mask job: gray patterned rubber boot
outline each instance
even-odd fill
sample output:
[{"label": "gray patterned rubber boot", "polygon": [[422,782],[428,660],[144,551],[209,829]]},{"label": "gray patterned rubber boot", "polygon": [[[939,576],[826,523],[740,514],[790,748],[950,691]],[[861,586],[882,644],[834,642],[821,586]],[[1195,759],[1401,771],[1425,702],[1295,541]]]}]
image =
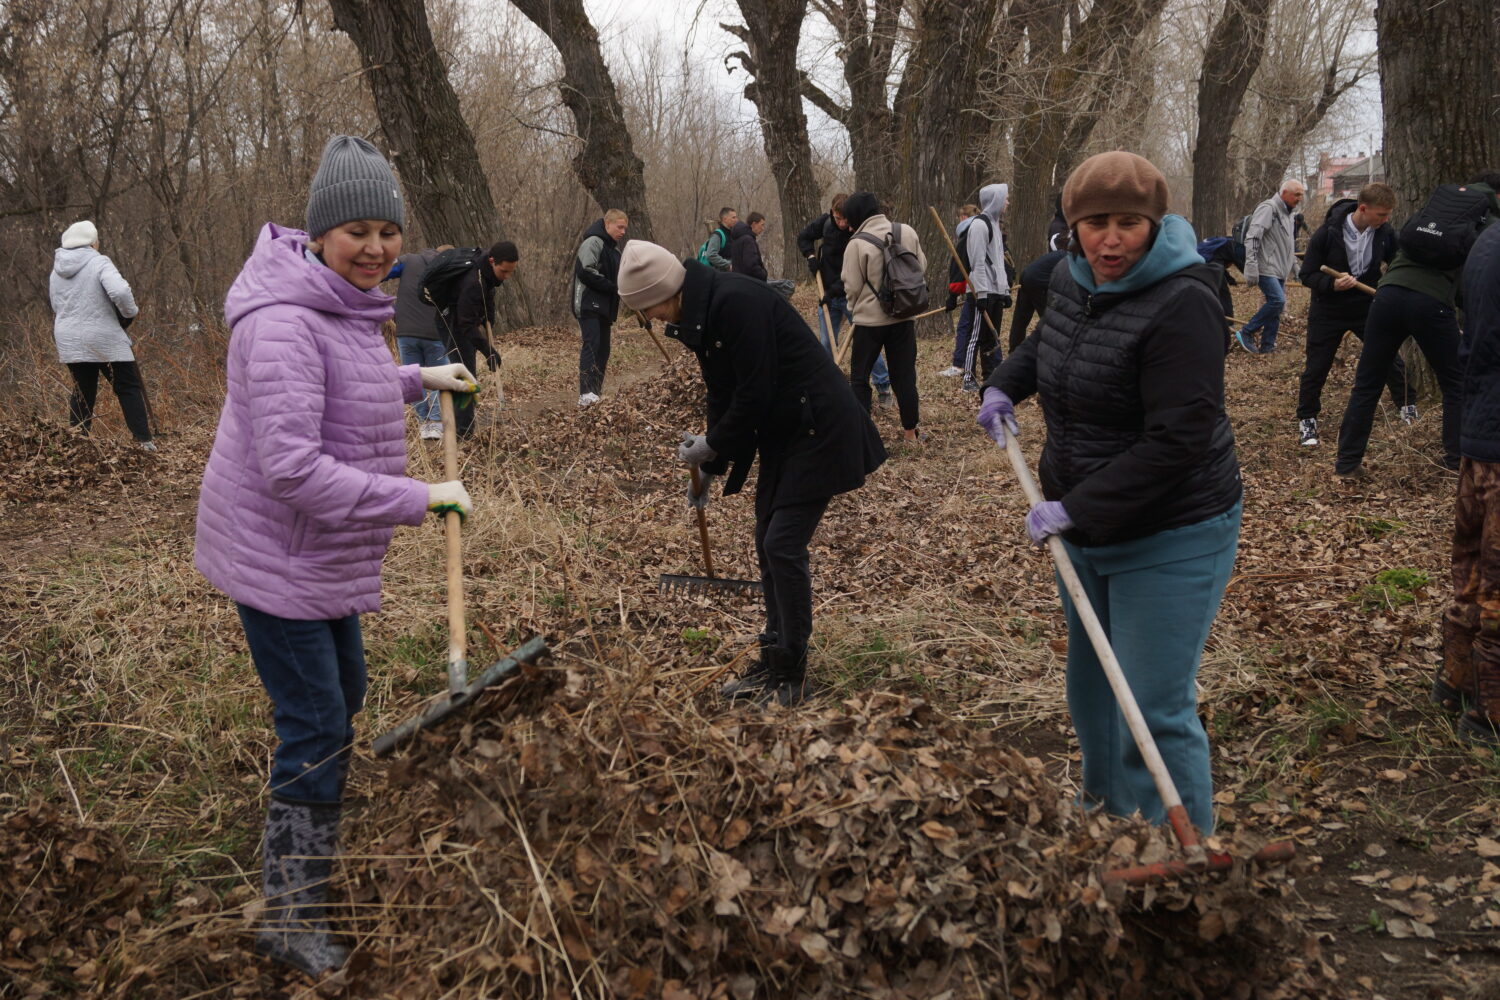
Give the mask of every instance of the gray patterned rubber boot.
[{"label": "gray patterned rubber boot", "polygon": [[273,798],[268,810],[263,846],[263,890],[267,907],[256,940],[257,952],[316,977],[343,966],[350,952],[336,941],[328,926],[328,885],[337,844],[340,805],[291,803]]},{"label": "gray patterned rubber boot", "polygon": [[769,674],[767,663],[767,650],[775,646],[779,637],[774,633],[762,633],[758,636],[759,652],[756,660],[749,664],[738,677],[726,683],[721,689],[721,695],[732,701],[754,697],[762,692]]}]

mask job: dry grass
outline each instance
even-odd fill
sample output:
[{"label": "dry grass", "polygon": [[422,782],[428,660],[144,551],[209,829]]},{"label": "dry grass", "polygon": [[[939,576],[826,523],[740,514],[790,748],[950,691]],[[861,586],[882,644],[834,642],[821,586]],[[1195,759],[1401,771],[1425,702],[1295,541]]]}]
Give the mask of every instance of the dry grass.
[{"label": "dry grass", "polygon": [[[583,825],[550,830],[523,788],[503,784],[505,768],[536,741],[584,754],[598,772],[680,786],[673,815],[727,745],[711,735],[726,724],[709,691],[712,679],[742,654],[761,624],[753,601],[667,598],[655,592],[658,573],[699,572],[697,542],[679,498],[684,485],[670,452],[679,430],[700,424],[693,370],[680,358],[665,377],[658,351],[641,333],[620,329],[607,402],[581,414],[572,407],[575,333],[539,327],[506,340],[505,412],[482,401],[483,430],[465,450],[463,476],[479,508],[464,530],[472,664],[483,665],[528,635],[546,634],[559,662],[460,734],[451,766],[442,745],[392,772],[360,755],[353,787],[371,802],[351,825],[345,870],[355,901],[350,926],[379,958],[363,975],[387,996],[487,996],[478,983],[527,983],[535,994],[603,995],[617,954],[592,947],[574,956],[565,943],[579,904],[576,845],[607,834],[624,799],[610,799]],[[207,343],[204,357],[142,358],[168,438],[159,457],[130,453],[108,397],[92,443],[49,428],[10,439],[0,600],[4,711],[0,805],[8,812],[40,799],[109,833],[149,890],[114,932],[113,966],[88,980],[61,954],[24,976],[64,993],[108,986],[117,995],[222,995],[279,988],[281,979],[246,956],[244,908],[255,897],[258,825],[271,744],[267,702],[250,665],[232,608],[191,569],[191,517],[221,383]],[[1272,359],[1230,356],[1230,403],[1248,483],[1242,556],[1201,671],[1225,829],[1299,836],[1306,854],[1340,855],[1346,835],[1320,823],[1367,824],[1365,836],[1459,842],[1497,819],[1481,803],[1500,775],[1490,761],[1458,746],[1436,718],[1411,706],[1436,655],[1432,624],[1441,609],[1451,481],[1427,461],[1436,436],[1435,406],[1415,429],[1380,423],[1370,457],[1376,479],[1355,491],[1332,480],[1329,451],[1298,453],[1290,413],[1300,331],[1293,322]],[[1064,630],[1050,570],[1019,529],[1024,504],[1001,459],[972,428],[973,399],[936,375],[949,346],[941,335],[920,343],[926,448],[900,448],[863,491],[835,501],[813,550],[818,617],[811,667],[831,688],[825,707],[887,691],[923,699],[977,740],[989,730],[1044,761],[1048,788],[1060,801],[1074,789],[1060,685]],[[362,735],[390,728],[443,686],[444,633],[440,530],[399,529],[385,568],[385,609],[364,621],[372,681]],[[12,359],[9,421],[60,410],[63,385],[39,338],[30,356]],[[721,574],[754,577],[749,493],[709,507]],[[1417,568],[1436,581],[1410,604],[1369,612],[1354,599],[1381,569]],[[424,936],[455,906],[476,922],[464,946],[440,955]],[[453,804],[485,801],[496,820],[487,840],[455,838]],[[1345,363],[1325,393],[1325,418],[1334,423],[1353,364]],[[436,453],[412,435],[412,474],[437,479]],[[699,852],[693,879],[706,879],[711,834],[677,838]],[[1029,403],[1020,412],[1033,462],[1041,420]],[[681,743],[661,759],[643,744],[665,731]],[[1449,865],[1471,897],[1478,884],[1459,854]],[[1414,768],[1410,781],[1381,783],[1374,771]],[[727,813],[757,800],[747,790],[718,804]],[[492,842],[516,868],[497,881]],[[1359,955],[1364,939],[1340,923],[1340,941]],[[876,414],[888,441],[896,438],[892,414]],[[648,766],[683,754],[681,772]],[[787,725],[819,726],[814,710]],[[65,945],[92,959],[83,937]]]}]

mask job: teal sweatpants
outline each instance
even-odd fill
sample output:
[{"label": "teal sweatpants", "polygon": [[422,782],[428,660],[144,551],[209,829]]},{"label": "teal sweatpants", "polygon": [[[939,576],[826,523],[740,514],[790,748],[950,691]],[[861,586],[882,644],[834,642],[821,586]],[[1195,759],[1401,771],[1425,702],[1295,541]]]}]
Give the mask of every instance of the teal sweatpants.
[{"label": "teal sweatpants", "polygon": [[[1241,504],[1198,523],[1115,545],[1088,547],[1065,544],[1193,823],[1207,834],[1213,827],[1209,741],[1197,714],[1196,677],[1202,652],[1235,560],[1241,521]],[[1067,698],[1083,756],[1083,801],[1124,817],[1139,812],[1151,823],[1165,822],[1165,809],[1127,727],[1083,625],[1059,580],[1068,626]]]}]

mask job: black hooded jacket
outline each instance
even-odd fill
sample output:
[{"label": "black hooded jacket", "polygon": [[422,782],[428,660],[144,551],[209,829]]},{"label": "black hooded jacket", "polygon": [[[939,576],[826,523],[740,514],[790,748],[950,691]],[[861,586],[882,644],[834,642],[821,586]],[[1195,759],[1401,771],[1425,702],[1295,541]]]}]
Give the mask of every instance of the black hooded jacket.
[{"label": "black hooded jacket", "polygon": [[757,492],[771,491],[771,508],[809,502],[857,489],[887,457],[879,433],[854,395],[846,377],[794,307],[770,286],[745,275],[719,272],[689,259],[682,291],[682,317],[666,332],[696,353],[707,390],[707,441],[719,456],[704,468],[717,475],[733,466],[724,488],[726,496],[740,491],[758,454],[760,462]]},{"label": "black hooded jacket", "polygon": [[731,232],[731,239],[727,255],[733,272],[747,275],[763,282],[768,280],[768,274],[764,265],[757,239],[753,231],[747,223],[742,221],[736,223]]},{"label": "black hooded jacket", "polygon": [[588,227],[575,254],[572,293],[572,306],[575,317],[590,315],[602,316],[610,324],[618,317],[619,297],[616,285],[621,251],[605,229],[604,221],[601,217]]},{"label": "black hooded jacket", "polygon": [[[1299,274],[1300,281],[1311,289],[1309,319],[1347,319],[1352,323],[1362,323],[1373,300],[1372,296],[1355,288],[1340,292],[1334,289],[1334,278],[1321,272],[1320,268],[1325,265],[1345,273],[1349,272],[1349,262],[1343,234],[1346,219],[1358,208],[1357,200],[1350,198],[1339,200],[1331,206],[1323,223],[1309,239]],[[1382,265],[1392,262],[1397,252],[1397,238],[1393,227],[1387,223],[1377,228],[1372,237],[1372,251],[1369,263],[1362,273],[1354,275],[1359,281],[1373,288],[1378,284],[1382,275]]]},{"label": "black hooded jacket", "polygon": [[799,251],[806,257],[816,257],[817,272],[822,278],[824,296],[831,298],[843,298],[842,266],[851,232],[838,226],[830,213],[824,213],[798,232],[796,240]]}]

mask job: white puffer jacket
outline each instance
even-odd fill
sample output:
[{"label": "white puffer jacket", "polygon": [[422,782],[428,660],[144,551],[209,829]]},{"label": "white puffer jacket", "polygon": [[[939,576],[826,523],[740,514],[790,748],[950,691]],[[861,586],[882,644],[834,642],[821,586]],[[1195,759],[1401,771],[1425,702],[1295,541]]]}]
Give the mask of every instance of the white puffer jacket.
[{"label": "white puffer jacket", "polygon": [[85,247],[55,250],[54,269],[50,277],[50,301],[55,314],[54,335],[61,363],[135,361],[129,339],[120,323],[120,317],[133,318],[139,311],[130,287],[109,258],[93,248]]}]

